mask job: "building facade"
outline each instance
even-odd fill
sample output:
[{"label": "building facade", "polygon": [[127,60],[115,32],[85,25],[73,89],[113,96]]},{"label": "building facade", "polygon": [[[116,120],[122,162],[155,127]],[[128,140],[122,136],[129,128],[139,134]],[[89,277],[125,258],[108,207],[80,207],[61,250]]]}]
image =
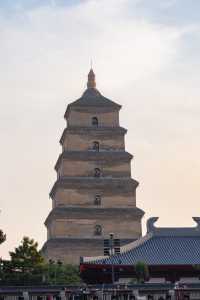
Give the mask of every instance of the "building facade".
[{"label": "building facade", "polygon": [[69,263],[78,264],[81,256],[94,256],[103,254],[103,240],[108,237],[110,232],[114,233],[115,237],[120,239],[122,245],[133,241],[141,236],[141,219],[144,212],[136,207],[136,189],[139,183],[131,177],[131,165],[132,155],[126,152],[124,139],[127,130],[121,127],[119,123],[119,117],[120,105],[104,97],[96,88],[95,75],[92,68],[88,75],[87,88],[81,98],[68,105],[65,115],[67,125],[60,140],[62,151],[56,163],[55,168],[57,175],[57,179],[50,193],[52,201],[52,209],[45,222],[47,229],[47,240],[42,249],[44,256],[48,259],[58,259]]}]

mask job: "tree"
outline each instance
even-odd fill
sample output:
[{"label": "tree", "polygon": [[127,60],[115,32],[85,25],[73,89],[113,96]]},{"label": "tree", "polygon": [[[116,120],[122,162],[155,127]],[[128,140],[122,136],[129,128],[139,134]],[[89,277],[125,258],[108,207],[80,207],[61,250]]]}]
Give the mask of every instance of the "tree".
[{"label": "tree", "polygon": [[38,243],[28,237],[24,237],[20,245],[17,248],[16,247],[14,252],[9,252],[11,257],[11,261],[14,263],[24,264],[24,266],[29,266],[34,267],[40,265],[44,262],[44,258],[42,257],[41,252],[37,250],[38,244]]},{"label": "tree", "polygon": [[149,270],[147,265],[143,262],[137,262],[135,266],[135,271],[137,280],[139,281],[137,282],[143,282],[149,278]]},{"label": "tree", "polygon": [[21,243],[14,251],[10,253],[11,261],[5,261],[2,263],[1,274],[1,282],[8,284],[34,284],[41,283],[42,279],[42,270],[44,262],[44,258],[42,256],[40,252],[37,248],[38,247],[38,243],[28,237],[24,237]]},{"label": "tree", "polygon": [[2,232],[4,231],[0,230],[0,244],[2,244],[6,239],[6,235]]},{"label": "tree", "polygon": [[11,261],[0,261],[0,285],[30,285],[45,284],[49,285],[58,284],[73,284],[71,285],[79,284],[81,281],[78,268],[74,266],[70,265],[65,265],[59,261],[55,262],[51,260],[47,263],[42,256],[40,251],[38,249],[38,243],[28,237],[24,237],[22,241],[18,247],[14,251],[10,253]]},{"label": "tree", "polygon": [[43,279],[47,285],[48,284],[52,285],[55,284],[68,284],[75,285],[81,283],[81,279],[79,273],[78,267],[71,265],[66,265],[59,261],[55,262],[51,260],[50,260],[48,264],[44,265],[43,274]]}]

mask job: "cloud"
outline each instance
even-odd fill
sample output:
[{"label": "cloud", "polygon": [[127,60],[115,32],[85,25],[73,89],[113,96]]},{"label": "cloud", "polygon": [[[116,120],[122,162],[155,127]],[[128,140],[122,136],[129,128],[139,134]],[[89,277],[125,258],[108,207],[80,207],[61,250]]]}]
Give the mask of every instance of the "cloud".
[{"label": "cloud", "polygon": [[18,13],[13,19],[2,22],[1,38],[2,44],[0,52],[1,62],[5,69],[4,75],[2,72],[1,80],[12,83],[16,89],[31,90],[35,93],[36,89],[43,90],[48,87],[52,93],[53,86],[48,82],[61,80],[61,87],[65,79],[67,88],[75,90],[83,80],[78,74],[84,74],[88,68],[90,59],[94,60],[94,67],[98,75],[99,81],[102,85],[109,86],[115,83],[118,86],[123,86],[130,82],[144,78],[150,77],[173,64],[180,46],[183,30],[178,28],[151,23],[142,19],[133,18],[129,11],[128,1],[103,1],[83,1],[77,6],[63,7],[41,6]]}]

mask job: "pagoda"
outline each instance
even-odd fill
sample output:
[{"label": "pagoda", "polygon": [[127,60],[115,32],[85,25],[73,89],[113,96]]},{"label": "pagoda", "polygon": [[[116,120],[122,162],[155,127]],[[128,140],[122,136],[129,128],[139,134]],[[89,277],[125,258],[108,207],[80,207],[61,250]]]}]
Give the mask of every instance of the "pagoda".
[{"label": "pagoda", "polygon": [[45,222],[47,229],[47,240],[42,249],[44,255],[47,259],[60,260],[66,263],[78,264],[81,256],[96,256],[103,255],[103,242],[112,231],[116,239],[120,239],[122,245],[132,242],[141,236],[141,219],[144,213],[141,209],[136,207],[136,189],[139,183],[131,177],[131,161],[133,156],[125,150],[125,143],[124,138],[127,130],[119,126],[119,113],[121,106],[103,96],[96,88],[95,75],[92,68],[88,75],[87,88],[81,98],[69,104],[64,116],[67,124],[60,140],[62,151],[56,163],[55,168],[57,175],[57,179],[50,193],[52,201],[52,209]]}]

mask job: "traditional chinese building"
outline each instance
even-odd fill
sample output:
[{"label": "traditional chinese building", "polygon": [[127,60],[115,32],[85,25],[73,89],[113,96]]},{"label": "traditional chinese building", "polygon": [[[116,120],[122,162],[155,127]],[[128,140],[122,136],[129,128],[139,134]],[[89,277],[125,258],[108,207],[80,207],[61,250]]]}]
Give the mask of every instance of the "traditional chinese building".
[{"label": "traditional chinese building", "polygon": [[103,254],[103,240],[108,236],[110,232],[114,233],[115,237],[120,239],[122,245],[133,241],[141,236],[141,219],[144,212],[136,207],[136,189],[139,183],[131,177],[131,161],[133,156],[125,150],[125,143],[124,138],[127,130],[120,126],[119,121],[119,113],[121,106],[103,96],[96,88],[95,75],[92,68],[88,75],[87,88],[81,98],[68,105],[65,115],[64,115],[67,125],[61,137],[60,142],[62,147],[62,151],[56,163],[55,168],[57,175],[57,179],[50,193],[52,201],[52,209],[45,222],[47,229],[47,240],[42,249],[44,254],[47,259],[58,259],[70,263],[74,263],[78,264],[80,256],[94,256]]},{"label": "traditional chinese building", "polygon": [[149,279],[156,279],[162,282],[174,282],[178,281],[187,282],[200,282],[200,218],[194,217],[194,221],[198,224],[196,227],[182,228],[159,228],[154,226],[155,221],[159,218],[150,218],[147,223],[147,231],[146,235],[131,243],[121,248],[121,252],[119,255],[115,255],[108,257],[84,257],[80,267],[82,276],[82,278],[89,283],[111,283],[112,281],[111,271],[114,270],[114,276],[116,281],[127,278],[132,279],[136,277],[135,267],[138,262],[142,262],[148,266],[149,272]]}]

